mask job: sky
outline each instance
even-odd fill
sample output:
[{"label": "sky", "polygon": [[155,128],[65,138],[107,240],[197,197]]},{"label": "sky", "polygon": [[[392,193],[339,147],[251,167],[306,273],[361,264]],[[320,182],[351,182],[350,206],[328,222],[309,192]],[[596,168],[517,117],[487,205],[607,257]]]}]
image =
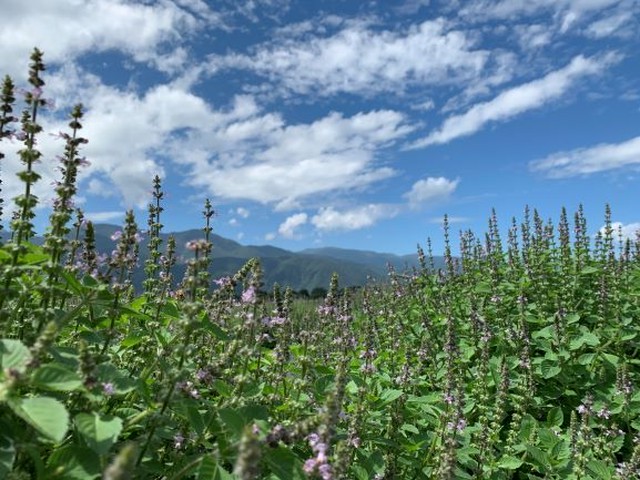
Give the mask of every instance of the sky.
[{"label": "sky", "polygon": [[[25,88],[30,53],[35,46],[45,52],[44,96],[53,102],[40,116],[44,131],[37,144],[43,155],[35,191],[41,201],[36,226],[45,230],[63,142],[54,134],[65,130],[71,106],[81,101],[85,107],[82,153],[91,164],[80,173],[77,203],[94,222],[121,223],[126,209],[134,209],[141,228],[145,228],[154,174],[162,177],[165,197],[162,221],[165,233],[203,227],[203,203],[208,197],[215,207],[214,232],[247,245],[269,244],[292,250],[330,246],[406,254],[431,237],[434,253],[442,253],[442,217],[449,216],[455,250],[457,231],[470,229],[483,236],[493,207],[504,230],[515,216],[520,221],[526,204],[557,223],[562,206],[571,214],[583,203],[592,234],[602,228],[605,204],[610,203],[615,224],[628,237],[640,227],[640,2],[636,0],[215,0],[29,0],[0,0],[0,75],[10,74],[18,86]],[[6,206],[23,188],[14,175],[21,167],[16,153],[20,143],[3,141],[2,194]]]}]

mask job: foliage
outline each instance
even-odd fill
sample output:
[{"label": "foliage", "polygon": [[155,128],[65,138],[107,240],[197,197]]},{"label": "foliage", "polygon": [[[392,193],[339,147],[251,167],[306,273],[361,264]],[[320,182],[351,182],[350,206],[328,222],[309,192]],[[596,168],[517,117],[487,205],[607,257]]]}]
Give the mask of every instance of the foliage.
[{"label": "foliage", "polygon": [[[258,295],[263,277],[260,261],[250,260],[232,276],[210,280],[208,266],[216,257],[210,241],[212,206],[205,204],[203,235],[183,245],[192,255],[182,279],[173,277],[177,244],[160,236],[163,197],[160,178],[155,179],[145,244],[131,212],[115,241],[114,254],[102,260],[96,252],[94,227],[76,209],[73,230],[68,226],[80,156],[82,106],[73,109],[69,134],[60,135],[66,144],[61,177],[44,247],[30,243],[36,198],[31,194],[40,155],[35,152],[38,109],[47,106],[42,97],[42,54],[36,51],[32,58],[30,90],[21,133],[13,132],[13,84],[5,79],[0,137],[22,140],[25,193],[18,198],[11,240],[0,247],[0,478],[74,479],[177,478],[212,479],[396,478],[489,479],[626,479],[640,472],[640,405],[638,348],[640,280],[640,244],[616,239],[607,208],[604,230],[591,239],[580,208],[571,227],[563,209],[557,227],[526,210],[523,223],[512,222],[505,249],[494,213],[483,240],[463,231],[459,258],[453,258],[446,229],[445,268],[436,271],[420,249],[421,268],[404,274],[389,271],[390,285],[340,290],[335,276],[320,305],[310,300],[294,300],[293,291],[275,286],[269,298]],[[143,294],[134,295],[131,282],[141,246],[148,250]]]}]

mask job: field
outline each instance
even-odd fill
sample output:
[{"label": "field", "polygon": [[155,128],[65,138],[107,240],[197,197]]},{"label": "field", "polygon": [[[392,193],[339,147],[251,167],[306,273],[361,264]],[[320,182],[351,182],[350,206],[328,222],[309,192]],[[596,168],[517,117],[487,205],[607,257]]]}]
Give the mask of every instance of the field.
[{"label": "field", "polygon": [[[307,479],[628,479],[640,476],[640,393],[638,389],[640,314],[640,242],[623,238],[611,228],[611,213],[605,208],[605,229],[591,237],[580,207],[571,219],[563,208],[556,224],[527,209],[521,222],[514,220],[503,239],[494,214],[483,237],[461,231],[459,256],[452,256],[452,241],[446,228],[445,269],[433,269],[430,252],[420,251],[421,269],[389,273],[389,282],[357,290],[340,288],[339,278],[333,277],[324,301],[297,301],[286,287],[262,293],[260,260],[251,260],[231,278],[209,278],[206,267],[215,260],[209,239],[213,210],[209,202],[204,206],[202,235],[186,245],[193,255],[184,278],[172,278],[176,244],[160,242],[163,190],[156,176],[144,240],[132,212],[114,240],[114,253],[104,260],[96,255],[92,226],[73,205],[78,168],[82,168],[81,105],[72,110],[61,165],[62,172],[44,246],[30,244],[37,199],[31,192],[38,179],[37,114],[42,105],[42,54],[34,51],[20,131],[14,131],[15,92],[11,79],[5,78],[0,103],[0,140],[22,141],[24,194],[17,198],[10,240],[0,247],[0,478],[17,479]],[[149,250],[143,294],[133,293],[130,276],[141,248]]]}]

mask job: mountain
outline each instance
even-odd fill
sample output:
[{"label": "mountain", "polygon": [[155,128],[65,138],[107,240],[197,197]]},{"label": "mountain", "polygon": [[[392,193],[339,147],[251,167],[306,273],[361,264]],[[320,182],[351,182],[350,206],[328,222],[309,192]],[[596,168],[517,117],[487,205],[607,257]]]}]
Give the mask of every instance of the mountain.
[{"label": "mountain", "polygon": [[[315,288],[328,288],[331,276],[334,272],[339,275],[340,285],[344,287],[365,285],[370,279],[385,281],[387,277],[388,265],[392,265],[398,273],[419,265],[417,255],[400,255],[331,247],[307,249],[299,252],[295,252],[267,245],[244,245],[212,233],[210,237],[213,245],[210,273],[215,278],[235,274],[250,258],[259,257],[264,273],[265,288],[270,290],[275,282],[298,291],[305,289],[310,292]],[[162,244],[160,249],[165,249],[169,235],[176,239],[176,255],[178,260],[174,270],[174,278],[179,281],[183,278],[187,261],[193,254],[186,249],[186,243],[191,240],[203,238],[202,230],[193,229],[185,231],[161,234]],[[110,239],[113,233],[122,227],[108,224],[94,224],[96,240],[96,249],[101,253],[109,254],[115,248],[116,242]],[[139,288],[144,278],[144,262],[148,256],[146,239],[141,243],[139,268],[134,273],[134,284]],[[443,262],[441,257],[435,258],[436,267],[442,266]],[[33,243],[42,243],[42,238],[36,238]]]}]

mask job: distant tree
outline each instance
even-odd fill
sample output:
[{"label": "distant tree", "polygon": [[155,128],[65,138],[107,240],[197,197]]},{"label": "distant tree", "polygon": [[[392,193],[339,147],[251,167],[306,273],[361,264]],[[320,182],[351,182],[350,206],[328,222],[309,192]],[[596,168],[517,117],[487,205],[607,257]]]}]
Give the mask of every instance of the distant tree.
[{"label": "distant tree", "polygon": [[318,299],[326,297],[326,296],[328,292],[326,288],[320,287],[315,287],[311,292],[310,296],[314,299]]},{"label": "distant tree", "polygon": [[297,296],[301,298],[305,298],[306,299],[310,297],[310,294],[308,290],[303,288],[297,292]]}]

